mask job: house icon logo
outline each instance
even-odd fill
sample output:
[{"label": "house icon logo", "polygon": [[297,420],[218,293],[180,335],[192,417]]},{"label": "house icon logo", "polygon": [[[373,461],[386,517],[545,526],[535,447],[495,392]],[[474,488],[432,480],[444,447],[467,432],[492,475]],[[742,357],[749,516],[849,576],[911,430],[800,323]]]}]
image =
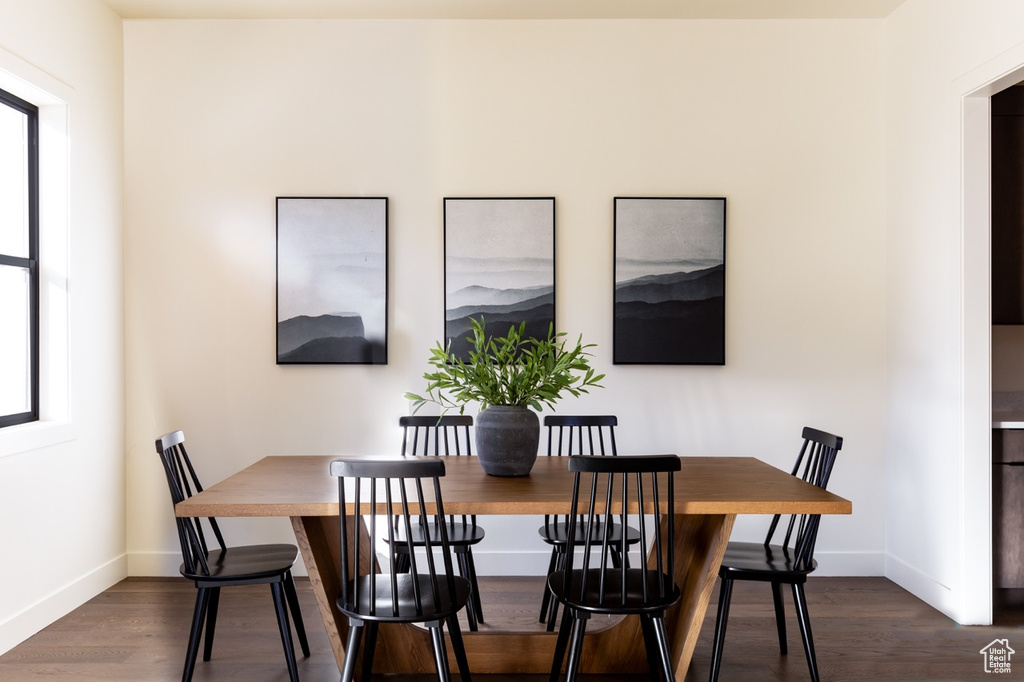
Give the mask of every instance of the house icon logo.
[{"label": "house icon logo", "polygon": [[1009,674],[1011,671],[1011,664],[1010,660],[1015,651],[1009,646],[1008,639],[995,639],[979,651],[984,657],[984,672],[992,674]]}]

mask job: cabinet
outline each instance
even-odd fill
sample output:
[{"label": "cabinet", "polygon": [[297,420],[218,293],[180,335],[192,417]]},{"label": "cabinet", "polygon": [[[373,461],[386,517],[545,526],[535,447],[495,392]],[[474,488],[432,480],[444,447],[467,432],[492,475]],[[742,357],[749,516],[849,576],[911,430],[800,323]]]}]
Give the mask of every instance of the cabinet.
[{"label": "cabinet", "polygon": [[993,485],[992,489],[993,505],[993,587],[997,589],[1024,588],[1024,431],[996,429],[993,433]]},{"label": "cabinet", "polygon": [[1017,85],[998,93],[991,98],[992,119],[991,134],[992,191],[991,200],[992,240],[992,323],[997,325],[1012,324],[1024,324],[1024,87]]}]

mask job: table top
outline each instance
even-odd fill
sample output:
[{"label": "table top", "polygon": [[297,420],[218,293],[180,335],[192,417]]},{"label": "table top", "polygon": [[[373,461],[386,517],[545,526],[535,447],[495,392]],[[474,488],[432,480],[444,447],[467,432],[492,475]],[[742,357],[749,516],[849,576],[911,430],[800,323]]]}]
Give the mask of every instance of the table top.
[{"label": "table top", "polygon": [[[682,467],[675,481],[675,514],[764,514],[787,513],[852,514],[852,502],[799,480],[787,472],[751,457],[681,457]],[[330,516],[339,514],[337,479],[329,474],[329,464],[339,455],[270,455],[176,506],[177,516],[268,517]],[[563,514],[569,512],[572,475],[567,469],[567,458],[539,456],[530,476],[509,478],[485,475],[475,457],[444,457],[447,475],[441,480],[446,514],[521,515]]]}]

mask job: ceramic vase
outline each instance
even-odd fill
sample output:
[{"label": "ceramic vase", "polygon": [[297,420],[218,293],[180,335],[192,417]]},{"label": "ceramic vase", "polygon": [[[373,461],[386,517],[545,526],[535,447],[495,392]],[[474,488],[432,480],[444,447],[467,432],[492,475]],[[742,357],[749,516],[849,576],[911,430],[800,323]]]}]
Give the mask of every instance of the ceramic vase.
[{"label": "ceramic vase", "polygon": [[529,474],[537,458],[540,432],[540,423],[537,413],[528,407],[508,406],[495,406],[488,407],[480,412],[475,422],[475,437],[478,461],[486,474],[497,476],[525,476]]}]

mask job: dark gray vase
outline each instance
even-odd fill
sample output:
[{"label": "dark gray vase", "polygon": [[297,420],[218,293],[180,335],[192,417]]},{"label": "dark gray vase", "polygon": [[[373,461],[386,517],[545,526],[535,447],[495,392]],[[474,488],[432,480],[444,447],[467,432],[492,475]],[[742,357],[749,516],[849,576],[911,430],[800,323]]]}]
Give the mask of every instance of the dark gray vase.
[{"label": "dark gray vase", "polygon": [[537,458],[539,441],[540,425],[537,413],[527,407],[509,406],[489,406],[478,414],[474,427],[478,460],[485,473],[496,476],[525,476],[529,474]]}]

